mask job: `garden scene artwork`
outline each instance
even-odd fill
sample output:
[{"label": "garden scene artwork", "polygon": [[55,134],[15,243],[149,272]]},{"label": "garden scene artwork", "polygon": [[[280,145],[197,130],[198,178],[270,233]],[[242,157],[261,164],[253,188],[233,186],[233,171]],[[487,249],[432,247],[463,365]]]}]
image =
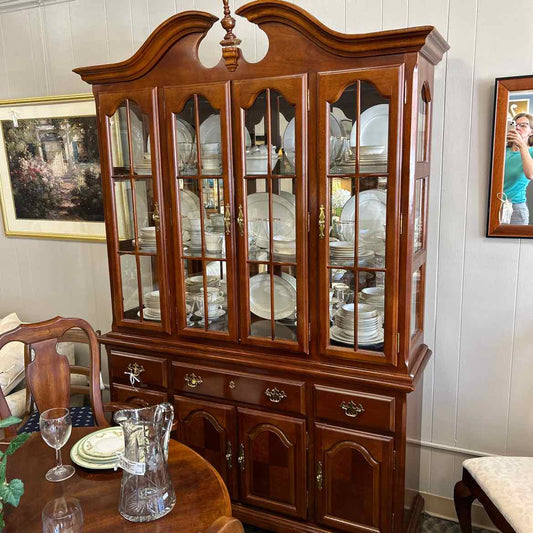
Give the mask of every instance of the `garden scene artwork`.
[{"label": "garden scene artwork", "polygon": [[97,136],[96,116],[88,117],[72,117],[29,119],[13,121],[2,121],[2,128],[7,156],[16,215],[18,219],[72,220],[103,221],[103,207]]},{"label": "garden scene artwork", "polygon": [[105,240],[102,191],[95,104],[92,95],[85,94],[20,100],[0,101],[0,197],[5,234],[9,236],[87,240]]}]

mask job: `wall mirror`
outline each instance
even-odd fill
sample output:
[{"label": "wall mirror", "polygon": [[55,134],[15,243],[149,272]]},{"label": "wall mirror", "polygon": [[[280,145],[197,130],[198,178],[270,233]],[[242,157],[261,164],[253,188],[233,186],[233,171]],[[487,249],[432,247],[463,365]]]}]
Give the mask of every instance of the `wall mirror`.
[{"label": "wall mirror", "polygon": [[533,163],[533,76],[496,78],[490,195],[489,200],[489,211],[487,235],[497,237],[533,237]]}]

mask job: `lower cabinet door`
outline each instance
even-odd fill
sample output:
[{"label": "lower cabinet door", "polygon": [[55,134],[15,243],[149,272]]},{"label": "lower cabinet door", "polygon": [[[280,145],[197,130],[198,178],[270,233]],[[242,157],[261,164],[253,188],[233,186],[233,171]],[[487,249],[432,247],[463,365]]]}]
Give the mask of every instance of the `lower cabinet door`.
[{"label": "lower cabinet door", "polygon": [[231,498],[237,499],[237,478],[236,474],[237,466],[236,425],[236,415],[234,407],[205,401],[174,396],[175,415],[178,422],[178,436],[179,440],[197,452],[214,466],[220,474],[226,485]]},{"label": "lower cabinet door", "polygon": [[243,503],[291,516],[302,518],[306,518],[306,433],[305,420],[278,414],[262,412],[238,407],[239,448],[238,453],[238,463],[240,483],[240,499]]},{"label": "lower cabinet door", "polygon": [[330,426],[325,424],[315,423],[315,481],[316,521],[327,526],[350,532],[365,533],[391,533],[392,523],[393,449],[394,445],[393,437],[374,434]]}]

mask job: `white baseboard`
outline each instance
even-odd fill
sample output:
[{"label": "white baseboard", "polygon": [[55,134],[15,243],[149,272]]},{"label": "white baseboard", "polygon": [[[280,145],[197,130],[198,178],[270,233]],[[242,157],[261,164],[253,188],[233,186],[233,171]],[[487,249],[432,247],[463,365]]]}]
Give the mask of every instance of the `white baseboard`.
[{"label": "white baseboard", "polygon": [[[421,496],[425,499],[425,512],[432,516],[457,522],[457,517],[454,504],[453,499],[447,498],[429,493],[421,492]],[[498,532],[482,506],[475,502],[472,507],[472,523],[474,526]],[[405,501],[411,501],[408,496]]]}]

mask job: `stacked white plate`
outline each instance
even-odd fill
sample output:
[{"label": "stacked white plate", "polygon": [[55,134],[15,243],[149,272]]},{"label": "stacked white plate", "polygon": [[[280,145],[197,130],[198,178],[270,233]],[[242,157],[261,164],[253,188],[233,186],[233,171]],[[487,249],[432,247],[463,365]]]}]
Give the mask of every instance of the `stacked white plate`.
[{"label": "stacked white plate", "polygon": [[[186,278],[185,282],[186,288],[186,292],[191,293],[200,293],[203,286],[203,275],[197,275]],[[214,286],[218,285],[219,277],[211,275],[206,275],[206,282],[208,287]]]},{"label": "stacked white plate", "polygon": [[330,247],[330,254],[332,260],[345,262],[351,260],[353,261],[355,252],[354,247],[354,241],[330,241],[329,245]]},{"label": "stacked white plate", "polygon": [[155,226],[145,227],[140,229],[140,237],[139,241],[141,251],[153,252],[157,252],[156,241],[156,230]]},{"label": "stacked white plate", "polygon": [[[357,337],[358,345],[369,345],[379,343],[383,341],[383,332],[380,314],[375,308],[370,305],[359,303],[358,308]],[[355,321],[354,303],[344,305],[335,316],[335,324],[330,331],[330,337],[335,341],[350,345],[354,345],[354,319]]]},{"label": "stacked white plate", "polygon": [[150,175],[152,171],[151,162],[151,157],[149,153],[144,153],[142,159],[134,163],[134,169],[136,174],[141,175]]},{"label": "stacked white plate", "polygon": [[87,435],[74,444],[71,449],[70,456],[73,462],[80,466],[90,469],[113,469],[117,461],[117,452],[124,452],[124,439],[122,427],[108,427],[96,431]]},{"label": "stacked white plate", "polygon": [[296,241],[288,237],[283,236],[279,235],[273,237],[273,253],[280,256],[285,256],[292,257],[296,255]]},{"label": "stacked white plate", "polygon": [[375,287],[369,287],[362,289],[360,297],[364,300],[364,303],[372,306],[382,314],[384,313],[384,287],[377,286]]}]

